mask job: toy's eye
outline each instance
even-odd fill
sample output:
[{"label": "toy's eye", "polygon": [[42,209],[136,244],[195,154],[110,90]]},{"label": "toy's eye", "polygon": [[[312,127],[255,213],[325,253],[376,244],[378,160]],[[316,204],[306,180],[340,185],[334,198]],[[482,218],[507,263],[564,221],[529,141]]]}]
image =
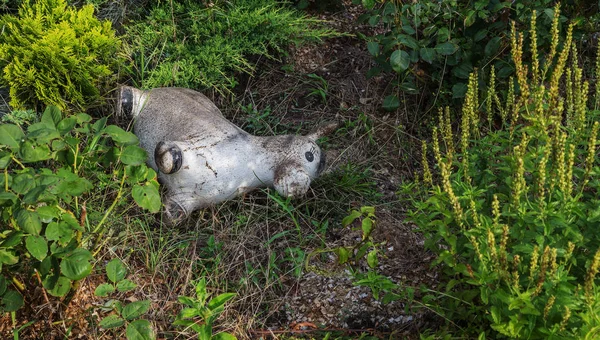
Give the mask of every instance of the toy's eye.
[{"label": "toy's eye", "polygon": [[314,160],[314,156],[312,152],[309,151],[305,153],[305,156],[308,161],[311,162]]}]

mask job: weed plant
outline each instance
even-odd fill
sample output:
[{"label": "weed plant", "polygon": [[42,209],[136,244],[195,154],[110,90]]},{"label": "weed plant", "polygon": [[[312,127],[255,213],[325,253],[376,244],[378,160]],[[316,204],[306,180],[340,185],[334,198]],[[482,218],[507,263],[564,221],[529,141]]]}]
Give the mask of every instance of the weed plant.
[{"label": "weed plant", "polygon": [[0,220],[0,311],[14,311],[23,305],[22,293],[29,298],[29,287],[20,280],[35,276],[38,284],[44,288],[44,296],[65,297],[80,281],[91,273],[93,255],[100,250],[106,241],[104,236],[112,216],[117,215],[130,208],[128,202],[131,198],[141,207],[153,212],[160,210],[161,204],[156,173],[145,165],[146,152],[137,145],[138,140],[136,136],[116,126],[106,124],[106,118],[93,122],[92,117],[84,113],[64,116],[57,107],[49,107],[42,115],[40,121],[28,126],[26,130],[14,124],[0,124]]},{"label": "weed plant", "polygon": [[[513,23],[511,36],[512,58],[515,68],[515,81],[510,81],[508,91],[503,93],[496,89],[494,68],[484,95],[480,96],[478,77],[472,72],[463,106],[459,136],[454,133],[448,110],[439,112],[439,126],[433,129],[433,142],[423,147],[424,170],[422,182],[429,188],[423,200],[416,200],[412,218],[426,236],[426,246],[438,254],[437,262],[445,275],[439,294],[427,294],[422,301],[432,306],[448,320],[451,331],[467,336],[545,339],[590,339],[598,337],[600,329],[600,298],[597,275],[600,265],[600,212],[599,208],[600,166],[598,162],[599,90],[589,98],[590,88],[578,63],[579,55],[573,40],[573,25],[569,26],[565,39],[560,39],[559,15],[557,7],[551,29],[551,43],[548,49],[538,49],[536,29],[536,12],[532,13],[529,35],[531,59],[528,63],[524,56],[525,46],[523,34],[518,34]],[[433,150],[434,168],[429,167],[426,152]],[[600,50],[595,71],[596,78],[600,73]]]},{"label": "weed plant", "polygon": [[68,5],[66,0],[41,0],[31,4],[27,1],[22,4],[17,15],[6,14],[0,18],[0,24],[3,28],[0,37],[0,69],[4,70],[0,83],[10,89],[10,105],[16,109],[39,109],[49,105],[56,106],[62,110],[83,109],[95,104],[100,98],[100,88],[113,73],[118,61],[115,56],[120,46],[120,42],[108,21],[101,22],[94,17],[94,9],[90,4],[77,9]]},{"label": "weed plant", "polygon": [[319,21],[302,16],[292,8],[285,7],[273,0],[252,1],[248,0],[224,1],[216,1],[209,4],[187,0],[167,1],[154,6],[144,21],[133,24],[126,28],[127,43],[126,48],[131,62],[127,70],[135,86],[143,88],[150,88],[162,86],[178,86],[199,89],[210,89],[222,93],[228,93],[237,83],[236,74],[243,73],[251,74],[255,68],[250,56],[263,56],[271,58],[284,53],[288,44],[311,40],[316,41],[332,35],[331,31],[318,27]]}]

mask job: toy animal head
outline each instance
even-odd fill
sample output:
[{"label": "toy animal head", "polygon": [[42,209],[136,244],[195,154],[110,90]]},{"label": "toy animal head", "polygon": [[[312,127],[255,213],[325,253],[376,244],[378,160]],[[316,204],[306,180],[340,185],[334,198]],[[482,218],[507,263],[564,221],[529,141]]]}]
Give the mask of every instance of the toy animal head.
[{"label": "toy animal head", "polygon": [[140,140],[140,144],[149,154],[148,164],[159,172],[159,180],[168,188],[165,199],[168,216],[177,217],[186,216],[193,210],[218,203],[258,187],[270,186],[286,197],[297,197],[306,193],[312,180],[322,172],[325,166],[325,156],[316,141],[336,129],[337,124],[325,125],[305,136],[289,135],[262,137],[249,134],[225,119],[219,110],[207,97],[193,90],[178,88],[159,88],[147,91],[143,91],[130,87],[122,87],[117,110],[119,115],[134,119],[134,132]]}]

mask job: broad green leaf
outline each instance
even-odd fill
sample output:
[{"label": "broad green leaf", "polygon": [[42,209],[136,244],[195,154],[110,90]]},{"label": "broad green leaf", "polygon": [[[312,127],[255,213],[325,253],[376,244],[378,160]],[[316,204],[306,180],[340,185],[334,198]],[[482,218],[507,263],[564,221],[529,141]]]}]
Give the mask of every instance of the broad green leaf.
[{"label": "broad green leaf", "polygon": [[373,57],[377,57],[379,55],[380,47],[379,43],[375,41],[369,41],[367,44],[367,48],[369,52]]},{"label": "broad green leaf", "polygon": [[21,231],[14,230],[4,239],[0,242],[0,247],[7,248],[9,248],[21,243],[21,240],[23,236],[23,232]]},{"label": "broad green leaf", "polygon": [[178,318],[187,319],[202,315],[201,311],[199,309],[195,308],[183,308],[178,315]]},{"label": "broad green leaf", "polygon": [[110,280],[114,283],[116,283],[124,279],[127,273],[127,270],[123,263],[120,259],[116,258],[110,261],[106,266],[106,272],[109,279]]},{"label": "broad green leaf", "polygon": [[23,196],[22,201],[24,203],[28,205],[33,205],[37,204],[41,197],[45,194],[47,194],[47,188],[44,184],[40,186],[36,187],[29,191]]},{"label": "broad green leaf", "polygon": [[488,32],[488,30],[487,29],[483,29],[481,30],[480,30],[475,34],[474,39],[475,42],[478,42],[482,40],[487,36]]},{"label": "broad green leaf", "polygon": [[149,321],[141,319],[143,320],[137,320],[132,322],[127,325],[126,332],[126,336],[128,340],[152,340],[156,338],[156,337]]},{"label": "broad green leaf", "polygon": [[367,255],[367,263],[370,268],[376,268],[378,264],[378,261],[377,250],[371,250]]},{"label": "broad green leaf", "polygon": [[409,54],[405,51],[401,50],[395,50],[390,57],[390,64],[393,70],[398,73],[401,73],[408,69],[410,62],[410,58]]},{"label": "broad green leaf", "polygon": [[12,154],[9,152],[5,152],[0,152],[0,169],[4,169],[8,167],[11,164],[12,160]]},{"label": "broad green leaf", "polygon": [[52,125],[46,123],[40,122],[41,123],[36,123],[29,126],[27,130],[27,134],[28,138],[33,139],[40,144],[49,144],[53,140],[60,138],[60,134],[52,123]]},{"label": "broad green leaf", "polygon": [[125,169],[128,181],[132,183],[141,182],[141,181],[145,181],[148,174],[148,167],[142,164],[143,165],[136,165],[138,166],[130,165],[126,166]]},{"label": "broad green leaf", "polygon": [[37,213],[33,211],[25,210],[27,209],[23,209],[18,211],[16,215],[17,223],[21,229],[30,234],[35,235],[39,235],[42,227],[40,219]]},{"label": "broad green leaf", "polygon": [[64,220],[59,222],[51,222],[47,227],[45,233],[46,238],[49,240],[59,241],[62,244],[66,244],[72,239],[73,235],[73,230]]},{"label": "broad green leaf", "polygon": [[465,95],[468,89],[467,85],[464,83],[458,83],[454,85],[453,86],[452,88],[453,98],[463,98]]},{"label": "broad green leaf", "polygon": [[18,263],[19,258],[16,256],[11,252],[4,249],[0,249],[0,266],[1,264],[12,265]]},{"label": "broad green leaf", "polygon": [[61,135],[65,135],[73,129],[77,123],[77,119],[74,117],[69,117],[60,121],[57,125],[57,129],[60,133]]},{"label": "broad green leaf", "polygon": [[17,292],[13,290],[8,290],[0,299],[0,310],[4,310],[6,312],[12,312],[16,311],[23,306],[23,297]]},{"label": "broad green leaf", "polygon": [[105,297],[114,292],[115,291],[115,287],[111,284],[107,283],[102,283],[104,284],[100,284],[96,289],[95,288],[94,295],[100,297]]},{"label": "broad green leaf", "polygon": [[132,132],[128,132],[117,126],[113,125],[109,125],[104,129],[104,133],[106,133],[112,138],[114,142],[120,145],[132,145],[138,143],[138,139]]},{"label": "broad green leaf", "polygon": [[475,21],[477,16],[477,12],[474,10],[469,10],[464,20],[464,26],[467,27],[472,26]]},{"label": "broad green leaf", "polygon": [[398,97],[394,95],[389,95],[384,98],[382,108],[387,111],[393,111],[399,108],[400,106],[400,102]]},{"label": "broad green leaf", "polygon": [[92,259],[92,255],[87,249],[78,248],[63,258],[60,264],[61,271],[63,275],[72,280],[79,280],[85,277],[91,273],[92,267],[89,261]]},{"label": "broad green leaf", "polygon": [[367,9],[371,9],[375,6],[376,2],[376,0],[360,0],[362,1],[362,5]]},{"label": "broad green leaf", "polygon": [[228,301],[233,298],[236,294],[234,293],[223,293],[212,299],[210,301],[207,306],[210,310],[216,310],[221,307]]},{"label": "broad green leaf", "polygon": [[420,56],[422,60],[426,62],[431,64],[434,60],[436,55],[436,52],[434,48],[425,48],[425,47],[420,49]]},{"label": "broad green leaf", "polygon": [[49,159],[53,156],[48,145],[46,144],[39,145],[35,143],[28,140],[21,144],[20,153],[22,159],[20,160],[24,163],[30,163],[37,162]]},{"label": "broad green leaf", "polygon": [[145,162],[147,158],[147,154],[145,150],[140,147],[136,145],[129,145],[123,149],[120,158],[123,163],[127,165],[140,165]]},{"label": "broad green leaf", "polygon": [[135,283],[127,279],[125,279],[120,281],[119,281],[116,286],[117,286],[117,290],[120,292],[126,292],[134,289],[138,286]]},{"label": "broad green leaf", "polygon": [[203,279],[199,280],[195,287],[196,294],[197,298],[200,302],[201,305],[203,305],[207,298],[206,282],[205,278],[201,278]]},{"label": "broad green leaf", "polygon": [[58,209],[56,206],[48,205],[44,205],[46,206],[41,206],[36,209],[36,213],[37,212],[40,219],[43,223],[49,223],[54,219],[58,217]]},{"label": "broad green leaf", "polygon": [[364,217],[362,221],[361,226],[363,234],[362,236],[363,240],[364,240],[369,237],[370,234],[373,229],[373,224],[374,224],[372,219],[368,217]]},{"label": "broad green leaf", "polygon": [[41,118],[41,122],[44,123],[48,124],[55,127],[61,120],[62,118],[62,114],[59,108],[55,106],[48,106],[43,113]]},{"label": "broad green leaf", "polygon": [[338,263],[341,264],[345,264],[349,259],[350,252],[347,248],[343,247],[339,247],[335,249],[335,253],[337,254],[338,258]]},{"label": "broad green leaf", "polygon": [[121,315],[127,320],[131,320],[136,318],[142,315],[147,312],[150,306],[150,300],[143,300],[141,301],[137,301],[130,303],[123,307]]},{"label": "broad green leaf", "polygon": [[196,304],[196,302],[192,298],[185,296],[178,296],[178,301],[181,303],[186,305],[190,307],[194,307]]},{"label": "broad green leaf", "polygon": [[51,289],[47,290],[49,294],[56,297],[60,297],[64,296],[68,293],[71,288],[71,280],[63,276],[60,276],[55,284]]},{"label": "broad green leaf", "polygon": [[12,183],[11,187],[12,191],[18,194],[23,195],[36,186],[35,178],[29,173],[22,173],[15,176]]},{"label": "broad green leaf", "polygon": [[25,241],[27,250],[29,251],[32,256],[41,261],[47,256],[48,250],[48,245],[46,240],[44,237],[37,235],[29,235]]},{"label": "broad green leaf", "polygon": [[0,296],[1,296],[6,292],[7,288],[8,287],[7,282],[4,276],[0,275]]},{"label": "broad green leaf", "polygon": [[436,52],[440,54],[441,55],[451,55],[455,53],[458,49],[457,45],[451,42],[443,42],[445,43],[438,44],[435,48]]},{"label": "broad green leaf", "polygon": [[17,125],[11,124],[0,124],[0,145],[4,145],[8,146],[11,150],[18,150],[21,141],[24,137],[23,131]]},{"label": "broad green leaf", "polygon": [[8,192],[0,192],[0,205],[2,205],[10,201],[11,202],[14,204],[16,201],[17,197],[15,194]]},{"label": "broad green leaf", "polygon": [[495,56],[498,52],[500,48],[501,42],[501,37],[494,37],[487,43],[485,47],[484,52],[487,57],[491,57]]},{"label": "broad green leaf", "polygon": [[354,222],[357,218],[359,218],[362,214],[360,211],[356,210],[352,210],[352,212],[347,216],[342,219],[342,226],[345,227],[349,225]]},{"label": "broad green leaf", "polygon": [[211,338],[211,340],[237,340],[237,338],[231,334],[226,332],[221,332],[214,335]]},{"label": "broad green leaf", "polygon": [[453,68],[452,67],[452,72],[457,78],[464,79],[468,79],[470,75],[473,70],[473,67],[471,63],[472,62],[466,61],[459,65]]},{"label": "broad green leaf", "polygon": [[57,174],[61,179],[60,183],[55,187],[56,194],[60,196],[66,194],[73,196],[79,196],[93,188],[92,183],[86,179],[81,177],[67,169],[62,168],[57,171]]},{"label": "broad green leaf", "polygon": [[161,204],[160,195],[158,190],[155,186],[150,183],[146,183],[146,185],[134,185],[132,191],[132,195],[136,203],[141,207],[148,210],[152,213],[160,212]]},{"label": "broad green leaf", "polygon": [[85,113],[80,113],[76,115],[76,119],[78,124],[87,123],[92,121],[92,117],[89,115]]},{"label": "broad green leaf", "polygon": [[120,327],[124,325],[125,321],[125,320],[118,316],[119,315],[111,314],[106,317],[100,321],[99,325],[101,328],[108,329]]}]

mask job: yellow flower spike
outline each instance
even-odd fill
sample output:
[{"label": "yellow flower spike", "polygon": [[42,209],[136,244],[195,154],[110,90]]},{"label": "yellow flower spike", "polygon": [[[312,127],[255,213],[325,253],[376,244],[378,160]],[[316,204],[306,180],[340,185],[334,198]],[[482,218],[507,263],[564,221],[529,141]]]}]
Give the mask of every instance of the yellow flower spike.
[{"label": "yellow flower spike", "polygon": [[594,281],[600,267],[600,248],[595,254],[589,269],[586,274],[584,285],[584,290],[586,298],[590,303],[593,299],[593,293]]},{"label": "yellow flower spike", "polygon": [[550,51],[544,67],[544,77],[550,67],[556,54],[556,50],[558,46],[559,38],[559,29],[560,7],[560,2],[557,3],[554,9],[554,13],[551,30],[551,44]]},{"label": "yellow flower spike", "polygon": [[589,180],[589,176],[593,166],[595,160],[596,154],[597,137],[600,126],[600,122],[596,121],[593,126],[591,132],[590,138],[588,142],[588,150],[586,158],[585,167],[585,184]]},{"label": "yellow flower spike", "polygon": [[563,265],[566,265],[570,259],[573,253],[575,246],[575,244],[570,241],[568,243],[567,249],[564,256]]},{"label": "yellow flower spike", "polygon": [[519,278],[520,280],[519,273],[519,265],[521,261],[521,259],[519,255],[514,255],[513,258],[513,262],[512,281],[513,287],[516,291],[520,291]]},{"label": "yellow flower spike", "polygon": [[483,256],[480,250],[479,244],[476,239],[472,234],[469,238],[470,241],[473,246],[478,258],[481,263],[485,265],[484,261],[483,260]]},{"label": "yellow flower spike", "polygon": [[455,149],[454,148],[454,137],[452,131],[450,115],[450,108],[446,105],[444,112],[444,133],[447,150],[447,155],[449,163],[452,163],[453,158]]},{"label": "yellow flower spike", "polygon": [[506,100],[506,104],[505,109],[501,111],[503,124],[504,123],[508,123],[507,121],[507,117],[510,111],[512,114],[512,109],[514,104],[515,98],[515,96],[514,91],[515,91],[514,80],[512,76],[510,76],[508,84],[509,86]]},{"label": "yellow flower spike", "polygon": [[559,81],[563,74],[565,65],[567,61],[569,55],[570,47],[572,43],[573,24],[571,23],[567,31],[567,35],[565,40],[564,47],[560,54],[552,75],[550,83],[550,97],[549,106],[552,107],[557,103],[559,96]]},{"label": "yellow flower spike", "polygon": [[560,324],[559,331],[564,331],[569,320],[571,315],[571,312],[569,307],[565,305],[565,313],[563,314],[563,318]]},{"label": "yellow flower spike", "polygon": [[563,131],[558,138],[558,143],[556,147],[556,152],[555,156],[557,168],[556,170],[558,186],[563,193],[566,192],[567,185],[566,184],[565,148],[566,139],[566,135]]},{"label": "yellow flower spike", "polygon": [[545,306],[543,315],[544,319],[547,319],[547,317],[554,304],[556,298],[553,294],[548,300]]},{"label": "yellow flower spike", "polygon": [[576,111],[575,109],[577,125],[578,131],[584,128],[586,120],[586,115],[588,111],[587,106],[589,90],[589,84],[586,80],[582,85],[580,90],[580,94],[577,96],[578,100],[576,104]]},{"label": "yellow flower spike", "polygon": [[536,295],[540,293],[542,289],[544,283],[546,279],[547,270],[550,263],[551,254],[551,250],[549,246],[546,246],[543,253],[541,257],[541,261],[538,279],[535,291],[534,290],[534,295]]},{"label": "yellow flower spike", "polygon": [[573,170],[575,158],[575,145],[573,144],[569,144],[568,147],[568,153],[567,170],[565,176],[565,189],[566,187],[565,197],[571,198],[573,187]]},{"label": "yellow flower spike", "polygon": [[558,270],[557,254],[557,250],[556,248],[552,248],[549,257],[550,255],[550,270],[549,275],[553,281],[555,278],[555,276]]},{"label": "yellow flower spike", "polygon": [[487,231],[487,243],[491,260],[496,266],[498,263],[498,259],[495,241],[495,236],[490,228]]},{"label": "yellow flower spike", "polygon": [[474,226],[477,228],[481,228],[481,224],[478,213],[477,214],[476,204],[474,200],[470,200],[470,207],[472,215]]},{"label": "yellow flower spike", "polygon": [[438,131],[437,127],[434,127],[432,133],[432,140],[434,155],[436,161],[438,165],[442,163],[443,161],[440,150],[438,136]]},{"label": "yellow flower spike", "polygon": [[428,164],[427,155],[427,143],[424,141],[422,141],[422,154],[423,174],[423,183],[431,186],[433,183],[432,179],[432,175]]},{"label": "yellow flower spike", "polygon": [[503,271],[506,272],[508,271],[507,254],[507,247],[509,235],[509,229],[508,225],[504,224],[502,228],[502,237],[500,243],[499,250],[500,264]]},{"label": "yellow flower spike", "polygon": [[486,107],[488,123],[490,127],[493,122],[493,115],[492,106],[495,95],[496,97],[495,88],[495,68],[493,64],[491,67],[489,84],[488,87],[486,98]]},{"label": "yellow flower spike", "polygon": [[536,26],[537,12],[532,10],[531,21],[530,33],[531,45],[532,71],[533,84],[538,84],[539,80],[539,64],[537,46],[537,31]]},{"label": "yellow flower spike", "polygon": [[545,204],[545,196],[546,174],[547,170],[546,168],[548,159],[549,159],[551,151],[551,147],[546,144],[542,150],[543,154],[538,167],[537,188],[537,193],[540,204]]},{"label": "yellow flower spike", "polygon": [[538,265],[539,253],[539,246],[535,245],[532,253],[529,266],[530,270],[529,279],[530,282],[533,282],[534,280]]},{"label": "yellow flower spike", "polygon": [[492,207],[493,219],[493,223],[494,227],[497,227],[499,223],[500,215],[500,203],[496,194],[493,195]]}]

